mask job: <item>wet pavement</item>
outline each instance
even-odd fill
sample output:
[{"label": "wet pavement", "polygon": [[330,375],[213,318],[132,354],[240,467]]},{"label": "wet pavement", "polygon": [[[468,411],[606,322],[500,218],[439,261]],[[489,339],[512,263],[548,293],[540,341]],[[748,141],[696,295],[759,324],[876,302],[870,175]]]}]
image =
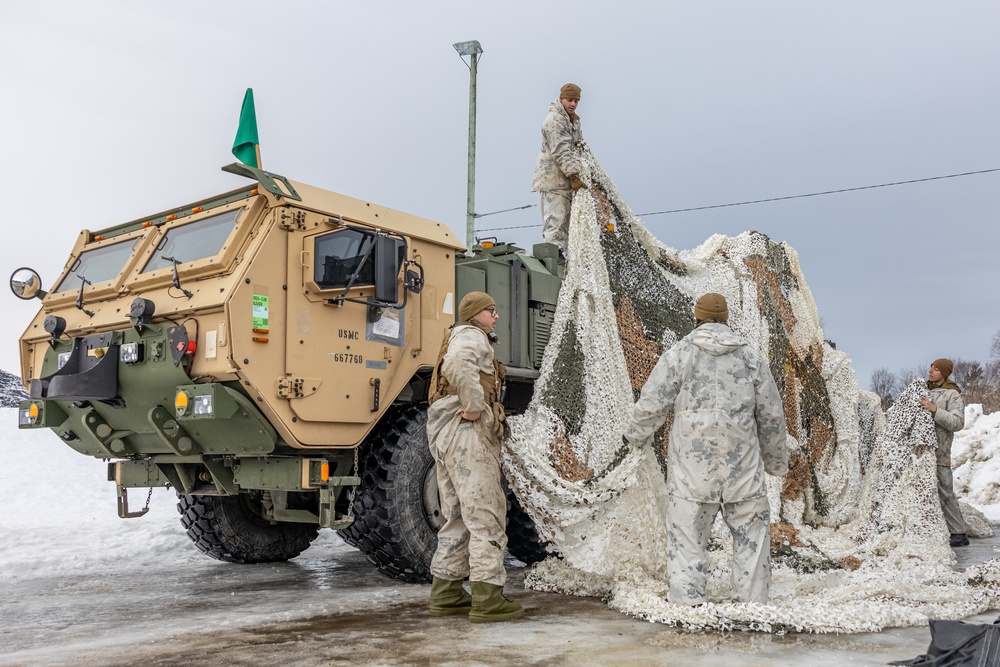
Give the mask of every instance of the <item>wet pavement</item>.
[{"label": "wet pavement", "polygon": [[[362,556],[332,534],[325,534],[295,562],[270,565],[236,565],[187,558],[175,565],[131,567],[126,562],[98,567],[85,576],[28,577],[0,589],[0,665],[257,665],[274,662],[285,667],[321,665],[710,665],[878,665],[924,653],[930,638],[926,627],[898,629],[860,635],[768,635],[749,633],[688,632],[633,619],[611,610],[599,599],[570,597],[522,590],[523,568],[512,567],[507,590],[529,610],[524,621],[477,626],[460,617],[430,619],[424,610],[430,586],[399,583],[377,574]],[[1000,536],[959,549],[961,567],[1000,555]],[[992,623],[997,614],[984,614],[969,620]]]}]

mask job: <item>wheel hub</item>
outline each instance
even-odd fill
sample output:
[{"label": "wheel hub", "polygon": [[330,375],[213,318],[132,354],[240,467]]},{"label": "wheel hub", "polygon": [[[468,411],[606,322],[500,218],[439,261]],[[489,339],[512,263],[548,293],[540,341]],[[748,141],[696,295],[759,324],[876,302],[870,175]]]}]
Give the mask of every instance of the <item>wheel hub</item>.
[{"label": "wheel hub", "polygon": [[425,518],[435,532],[439,531],[444,525],[446,521],[441,508],[436,472],[436,465],[430,465],[425,473],[422,488],[422,498]]}]

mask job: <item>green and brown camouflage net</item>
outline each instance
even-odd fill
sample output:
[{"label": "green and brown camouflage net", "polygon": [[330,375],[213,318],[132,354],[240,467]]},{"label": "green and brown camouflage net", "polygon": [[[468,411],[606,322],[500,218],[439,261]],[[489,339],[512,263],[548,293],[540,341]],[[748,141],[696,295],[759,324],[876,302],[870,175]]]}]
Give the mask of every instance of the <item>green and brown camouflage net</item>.
[{"label": "green and brown camouflage net", "polygon": [[[558,557],[534,566],[525,583],[538,589],[603,596],[613,608],[647,619],[694,628],[737,628],[770,631],[854,632],[925,623],[928,618],[962,618],[1000,605],[1000,564],[993,560],[967,573],[956,573],[936,492],[933,426],[926,412],[915,408],[922,388],[916,383],[886,417],[873,394],[860,390],[848,356],[824,342],[818,314],[794,250],[752,230],[733,238],[715,235],[693,251],[677,251],[658,242],[628,208],[601,167],[587,151],[594,186],[576,193],[572,209],[568,266],[534,398],[525,414],[512,419],[513,437],[505,451],[504,468],[511,486]],[[632,452],[620,440],[633,403],[661,353],[694,329],[693,301],[708,291],[724,294],[730,309],[729,325],[764,354],[783,397],[791,468],[784,479],[769,478],[773,577],[770,605],[729,602],[731,539],[717,520],[710,551],[709,604],[694,609],[666,602],[665,485],[667,425],[650,452]]]}]

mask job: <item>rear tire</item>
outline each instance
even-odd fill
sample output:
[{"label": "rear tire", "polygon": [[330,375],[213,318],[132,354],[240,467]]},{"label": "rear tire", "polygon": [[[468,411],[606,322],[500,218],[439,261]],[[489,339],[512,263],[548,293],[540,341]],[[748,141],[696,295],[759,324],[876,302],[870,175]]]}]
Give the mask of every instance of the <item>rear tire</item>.
[{"label": "rear tire", "polygon": [[[361,482],[356,492],[353,509],[354,521],[349,527],[338,532],[347,543],[358,548],[381,573],[396,579],[409,582],[430,581],[430,563],[437,546],[437,532],[446,522],[440,510],[434,459],[429,450],[427,435],[427,405],[411,405],[391,408],[376,431],[359,447],[359,473]],[[508,549],[514,557],[528,564],[540,561],[547,555],[531,520],[508,490]]]},{"label": "rear tire", "polygon": [[286,561],[297,556],[308,547],[318,534],[318,525],[283,522],[272,524],[261,517],[259,497],[244,493],[237,496],[195,496],[179,495],[177,508],[188,536],[203,553],[218,560],[236,563],[265,563]]},{"label": "rear tire", "polygon": [[426,427],[427,418],[426,405],[406,405],[391,408],[375,431],[359,448],[359,473],[361,482],[356,491],[353,509],[354,521],[350,526],[337,532],[347,543],[358,548],[380,572],[390,577],[407,582],[424,582],[430,580],[430,562],[437,545],[436,531],[444,524],[438,500],[434,461],[429,450]]},{"label": "rear tire", "polygon": [[507,550],[511,555],[527,565],[531,565],[545,559],[549,554],[546,548],[547,543],[542,541],[538,533],[534,522],[519,503],[514,493],[507,488],[507,524],[506,533],[508,540]]}]

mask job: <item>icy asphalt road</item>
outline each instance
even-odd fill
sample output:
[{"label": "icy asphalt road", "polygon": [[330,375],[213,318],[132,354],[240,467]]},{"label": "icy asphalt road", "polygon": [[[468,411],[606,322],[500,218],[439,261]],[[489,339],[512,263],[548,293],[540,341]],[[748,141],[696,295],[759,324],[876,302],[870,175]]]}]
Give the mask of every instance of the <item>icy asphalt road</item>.
[{"label": "icy asphalt road", "polygon": [[[525,604],[529,615],[520,622],[479,626],[460,618],[430,619],[424,611],[429,585],[400,584],[376,573],[360,554],[327,531],[305,554],[287,564],[243,566],[186,558],[172,565],[168,554],[156,565],[131,566],[127,560],[96,566],[87,574],[21,577],[0,589],[0,665],[247,665],[278,664],[288,667],[312,665],[704,665],[881,665],[890,660],[914,657],[927,649],[928,628],[895,629],[867,635],[765,635],[746,633],[691,633],[632,619],[607,608],[600,600],[522,591],[520,569],[513,569],[508,589]],[[1000,536],[961,549],[960,567],[1000,554]],[[993,622],[995,614],[971,618],[974,622]]]},{"label": "icy asphalt road", "polygon": [[[521,570],[512,568],[508,591],[527,606],[528,616],[520,622],[480,626],[461,618],[431,619],[424,612],[430,585],[401,584],[377,574],[361,555],[328,530],[299,558],[285,564],[245,566],[216,562],[200,554],[182,532],[172,491],[155,490],[148,516],[123,521],[116,516],[114,485],[107,482],[106,465],[73,452],[47,432],[18,430],[12,410],[0,410],[0,505],[4,512],[0,551],[0,666],[251,665],[275,664],[285,667],[324,665],[567,665],[800,666],[883,665],[890,660],[911,658],[926,651],[930,636],[926,627],[899,629],[864,635],[765,635],[745,633],[689,633],[633,619],[608,609],[600,600],[523,591]],[[1000,555],[1000,536],[958,550],[960,568]],[[993,622],[996,613],[973,617],[974,622]],[[142,505],[142,494],[131,497],[133,509]]]}]

